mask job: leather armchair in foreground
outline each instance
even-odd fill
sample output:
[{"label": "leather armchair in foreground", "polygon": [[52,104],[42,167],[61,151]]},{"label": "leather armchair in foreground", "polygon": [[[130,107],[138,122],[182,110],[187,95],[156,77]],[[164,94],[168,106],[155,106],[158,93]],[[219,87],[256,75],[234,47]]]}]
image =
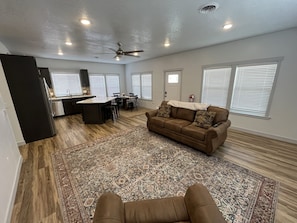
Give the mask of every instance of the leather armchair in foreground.
[{"label": "leather armchair in foreground", "polygon": [[93,223],[155,223],[185,222],[200,223],[226,223],[222,215],[208,191],[202,184],[196,184],[189,187],[184,197],[174,197],[128,202],[122,202],[121,197],[113,193],[105,193],[98,200],[93,221]]}]

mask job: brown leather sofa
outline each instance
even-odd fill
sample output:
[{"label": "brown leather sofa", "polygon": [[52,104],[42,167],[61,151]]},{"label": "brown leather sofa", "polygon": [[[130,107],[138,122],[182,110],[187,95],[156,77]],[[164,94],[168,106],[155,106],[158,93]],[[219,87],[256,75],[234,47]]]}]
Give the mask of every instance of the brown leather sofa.
[{"label": "brown leather sofa", "polygon": [[196,184],[189,187],[184,197],[175,197],[146,200],[136,201],[123,203],[120,196],[113,193],[106,193],[101,196],[97,203],[93,221],[93,223],[160,223],[181,222],[204,223],[226,223],[226,222],[207,189],[201,184]]},{"label": "brown leather sofa", "polygon": [[[157,116],[159,110],[154,110],[146,113],[147,119],[147,127],[149,130],[165,136],[182,143],[210,155],[215,152],[218,147],[223,144],[227,137],[227,130],[231,123],[228,119],[229,111],[226,109],[214,106],[208,106],[207,111],[216,113],[211,127],[207,129],[199,127],[193,124],[195,117],[196,111],[185,108],[175,107],[172,106],[171,109],[170,117],[161,117]],[[161,105],[166,105],[168,101],[163,101]]]}]

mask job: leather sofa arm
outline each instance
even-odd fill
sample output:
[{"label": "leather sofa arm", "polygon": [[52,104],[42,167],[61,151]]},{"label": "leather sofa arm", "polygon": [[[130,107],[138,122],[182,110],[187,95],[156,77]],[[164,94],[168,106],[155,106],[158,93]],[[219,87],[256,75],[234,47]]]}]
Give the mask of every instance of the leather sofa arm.
[{"label": "leather sofa arm", "polygon": [[141,200],[137,201],[127,202],[124,204],[125,208],[125,221],[127,222],[134,223],[138,222],[149,223],[155,223],[182,222],[189,221],[189,217],[184,201],[184,197],[170,197],[166,198],[162,198],[146,200]]},{"label": "leather sofa arm", "polygon": [[211,127],[207,130],[206,135],[207,140],[211,140],[211,139],[219,136],[225,132],[227,131],[228,127],[230,127],[231,123],[231,121],[229,120],[226,121],[221,123],[216,127]]},{"label": "leather sofa arm", "polygon": [[207,189],[201,184],[196,184],[191,186],[190,186],[186,192],[185,197],[184,197],[189,216],[192,223],[226,223],[226,222]]},{"label": "leather sofa arm", "polygon": [[93,219],[93,223],[124,223],[124,205],[121,199],[121,197],[113,193],[108,192],[108,193],[103,194],[98,200],[96,206],[95,214]]},{"label": "leather sofa arm", "polygon": [[148,120],[152,117],[156,116],[158,111],[159,110],[153,110],[151,111],[145,113],[145,114],[148,119]]}]

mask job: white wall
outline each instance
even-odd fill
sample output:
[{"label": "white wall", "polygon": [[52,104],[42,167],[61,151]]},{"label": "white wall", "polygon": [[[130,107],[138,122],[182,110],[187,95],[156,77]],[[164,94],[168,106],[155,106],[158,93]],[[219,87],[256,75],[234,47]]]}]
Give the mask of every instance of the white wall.
[{"label": "white wall", "polygon": [[66,71],[79,72],[80,69],[87,69],[89,74],[95,73],[118,74],[120,75],[121,91],[125,92],[126,87],[125,82],[125,67],[124,65],[112,64],[103,63],[87,62],[74,61],[64,60],[48,59],[40,58],[36,58],[37,66],[40,67],[48,67],[50,71],[50,72],[57,71]]},{"label": "white wall", "polygon": [[198,102],[200,98],[202,77],[202,66],[207,65],[238,61],[243,61],[266,58],[279,57],[285,57],[282,62],[270,112],[271,119],[267,120],[243,116],[234,114],[230,114],[230,119],[232,122],[232,127],[239,128],[244,130],[259,133],[271,137],[294,142],[297,142],[297,121],[296,117],[297,111],[297,105],[296,101],[297,91],[297,28],[245,39],[218,45],[149,60],[126,65],[126,71],[127,91],[131,90],[131,83],[130,74],[134,72],[153,71],[153,101],[141,102],[143,106],[150,108],[154,108],[159,105],[163,99],[164,79],[164,71],[174,69],[183,69],[182,76],[182,100],[187,101],[190,94],[195,93]]},{"label": "white wall", "polygon": [[[7,106],[4,101],[0,92],[0,182],[1,180],[0,189],[0,223],[9,223],[11,216],[13,208],[18,182],[22,162],[22,158],[19,152],[15,137],[8,117],[8,113]],[[0,73],[3,74],[2,64],[0,67]]]},{"label": "white wall", "polygon": [[[1,72],[0,75],[0,92],[7,107],[7,111],[12,127],[16,140],[19,146],[20,145],[25,144],[25,143],[20,126],[18,120],[14,106],[9,90],[9,89],[4,72]],[[9,52],[7,48],[0,42],[0,53],[5,54],[9,54]],[[1,63],[1,67],[2,69],[2,65]]]}]

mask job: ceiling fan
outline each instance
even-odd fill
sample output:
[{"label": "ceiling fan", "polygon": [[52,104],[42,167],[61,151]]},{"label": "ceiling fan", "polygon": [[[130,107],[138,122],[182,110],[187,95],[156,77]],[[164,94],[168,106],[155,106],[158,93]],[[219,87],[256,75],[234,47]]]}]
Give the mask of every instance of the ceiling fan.
[{"label": "ceiling fan", "polygon": [[116,50],[112,48],[108,48],[117,54],[115,55],[114,59],[115,58],[118,60],[121,58],[119,57],[126,56],[139,57],[138,53],[140,52],[144,52],[143,50],[139,50],[125,51],[122,49],[122,44],[123,43],[119,42],[117,44],[119,48]]}]

